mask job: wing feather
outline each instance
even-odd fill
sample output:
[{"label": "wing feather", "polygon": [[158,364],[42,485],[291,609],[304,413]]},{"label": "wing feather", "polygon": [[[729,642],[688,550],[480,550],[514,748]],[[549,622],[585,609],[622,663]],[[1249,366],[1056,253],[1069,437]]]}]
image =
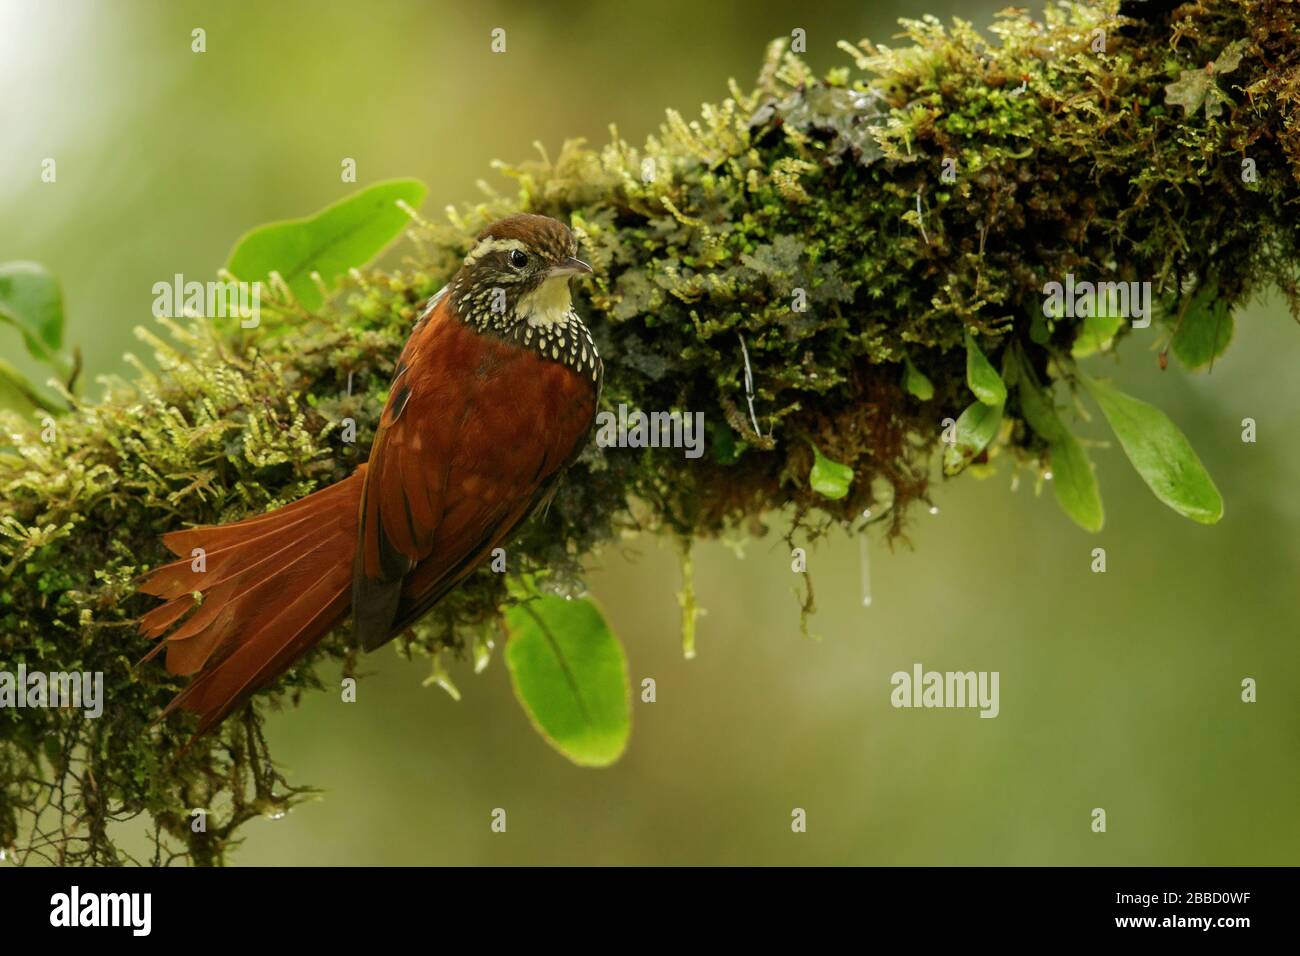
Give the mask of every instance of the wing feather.
[{"label": "wing feather", "polygon": [[596,405],[592,385],[565,367],[464,325],[442,306],[419,325],[398,362],[399,371],[372,448],[361,505],[361,530],[353,587],[354,632],[361,646],[371,650],[401,632],[489,555],[532,510],[589,431]]}]

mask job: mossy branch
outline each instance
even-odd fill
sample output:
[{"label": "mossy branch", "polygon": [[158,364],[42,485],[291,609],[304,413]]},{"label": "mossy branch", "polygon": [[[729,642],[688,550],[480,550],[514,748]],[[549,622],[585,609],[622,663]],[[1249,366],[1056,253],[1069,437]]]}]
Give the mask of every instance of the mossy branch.
[{"label": "mossy branch", "polygon": [[[965,22],[907,21],[908,47],[846,46],[851,63],[820,78],[775,44],[752,91],[739,90],[689,123],[675,112],[641,150],[617,137],[599,151],[571,141],[555,157],[502,168],[519,190],[452,213],[450,226],[415,222],[412,254],[397,270],[354,272],[316,313],[285,300],[254,331],[166,322],[163,334],[139,332],[159,370],[136,361],[133,380],[109,379],[98,403],[65,396],[72,410],[45,430],[10,415],[4,423],[13,447],[0,454],[0,658],[8,668],[103,672],[109,695],[102,718],[69,709],[7,708],[0,712],[0,843],[23,860],[119,863],[118,823],[146,819],[156,847],[148,862],[221,862],[251,815],[282,812],[303,792],[278,777],[260,727],[265,710],[319,685],[322,662],[357,660],[344,635],[336,634],[220,731],[178,756],[189,731],[183,720],[150,723],[180,685],[157,664],[136,666],[147,647],[130,624],[150,603],[133,594],[132,578],[162,559],[161,530],[257,513],[341,478],[365,458],[398,352],[422,303],[450,276],[477,227],[521,207],[572,221],[599,276],[579,300],[608,364],[605,406],[704,412],[710,450],[702,459],[589,446],[544,516],[532,522],[510,549],[515,572],[547,571],[555,587],[576,583],[584,556],[630,529],[665,531],[685,541],[735,528],[761,535],[767,515],[786,510],[811,534],[870,512],[899,534],[911,503],[925,498],[944,420],[968,405],[967,336],[998,370],[1013,358],[1037,382],[1074,381],[1072,351],[1086,320],[1043,317],[1043,285],[1066,277],[1151,282],[1160,311],[1148,330],[1119,326],[1109,349],[1139,335],[1167,339],[1195,293],[1232,306],[1271,286],[1300,303],[1300,57],[1293,6],[1278,0],[1204,0],[1179,7],[1172,22],[1123,20],[1111,4],[1057,6],[1042,21],[1014,11],[998,18],[992,44]],[[467,652],[495,635],[506,589],[500,575],[480,573],[400,642],[407,653]],[[1000,430],[982,454],[1016,467],[1045,468],[1052,437],[1030,427],[1013,392]],[[853,470],[848,492],[832,501],[811,486],[814,449]],[[205,833],[191,826],[195,808],[210,812]],[[344,442],[344,420],[356,422],[356,442]]]}]

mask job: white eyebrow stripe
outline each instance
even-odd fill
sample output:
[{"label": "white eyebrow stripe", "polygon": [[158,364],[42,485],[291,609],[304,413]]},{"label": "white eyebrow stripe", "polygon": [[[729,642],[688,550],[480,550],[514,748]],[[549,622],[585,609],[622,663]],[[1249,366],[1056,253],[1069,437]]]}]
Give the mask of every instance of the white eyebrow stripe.
[{"label": "white eyebrow stripe", "polygon": [[465,260],[465,264],[471,264],[483,256],[492,252],[499,251],[515,250],[527,252],[527,246],[522,241],[515,239],[501,239],[489,237],[479,242],[467,256]]}]

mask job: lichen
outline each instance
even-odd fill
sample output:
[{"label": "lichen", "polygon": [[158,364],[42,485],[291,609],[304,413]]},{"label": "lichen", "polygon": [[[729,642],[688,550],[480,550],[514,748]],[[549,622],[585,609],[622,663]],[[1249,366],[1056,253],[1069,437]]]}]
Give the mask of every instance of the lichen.
[{"label": "lichen", "polygon": [[[1296,211],[1300,195],[1300,52],[1293,6],[1276,0],[1206,0],[1181,6],[1172,25],[1115,19],[1115,4],[1055,6],[1040,20],[1012,10],[997,18],[992,43],[964,22],[904,21],[909,46],[847,46],[852,63],[820,78],[776,43],[751,91],[732,94],[689,123],[676,113],[639,149],[617,136],[599,150],[571,141],[556,156],[501,168],[517,188],[453,212],[449,225],[415,221],[402,265],[354,272],[316,314],[290,301],[273,302],[257,331],[176,322],[140,335],[158,368],[108,380],[97,402],[72,397],[50,431],[9,414],[2,422],[12,447],[0,454],[0,661],[36,669],[103,671],[110,701],[98,720],[67,708],[0,711],[0,842],[24,861],[130,863],[112,837],[116,821],[147,819],[155,849],[144,862],[221,863],[251,816],[283,812],[306,792],[278,775],[261,730],[265,713],[316,687],[323,660],[357,661],[344,632],[334,634],[218,731],[188,747],[185,719],[153,720],[181,684],[156,663],[137,663],[149,648],[131,623],[150,603],[133,593],[133,578],[163,559],[162,530],[259,513],[341,478],[364,460],[399,350],[421,305],[453,272],[478,227],[517,208],[565,218],[577,229],[598,277],[578,298],[607,363],[604,406],[704,412],[709,451],[700,459],[588,446],[548,509],[511,543],[515,572],[546,570],[552,587],[578,588],[584,557],[629,529],[665,532],[684,542],[729,531],[760,535],[779,512],[805,537],[850,524],[867,509],[895,535],[904,533],[909,504],[925,499],[942,421],[968,403],[963,342],[969,332],[996,368],[1013,342],[1037,374],[1067,363],[1081,320],[1042,319],[1042,285],[1067,273],[1153,281],[1167,325],[1192,289],[1214,286],[1229,306],[1271,286],[1281,287],[1300,319]],[[479,573],[398,642],[404,653],[483,655],[508,598],[501,575]],[[1011,402],[995,454],[1036,468],[1045,448]],[[814,447],[855,474],[848,494],[829,501],[808,485]],[[904,386],[919,373],[934,386],[925,400]],[[195,808],[210,811],[205,833],[190,827]],[[1206,69],[1229,50],[1231,72]],[[1252,183],[1240,174],[1247,158],[1259,171]]]}]

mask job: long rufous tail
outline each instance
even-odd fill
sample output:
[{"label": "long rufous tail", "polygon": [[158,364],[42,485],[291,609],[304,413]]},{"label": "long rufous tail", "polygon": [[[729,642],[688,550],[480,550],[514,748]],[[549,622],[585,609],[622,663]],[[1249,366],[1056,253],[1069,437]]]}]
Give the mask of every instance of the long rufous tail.
[{"label": "long rufous tail", "polygon": [[[346,479],[274,511],[226,525],[199,527],[165,534],[162,542],[181,559],[159,567],[145,577],[139,590],[166,600],[138,621],[143,635],[161,639],[144,660],[166,648],[166,667],[170,673],[194,678],[165,708],[163,717],[179,708],[200,715],[199,736],[219,723],[258,689],[277,677],[347,615],[350,605],[359,509],[365,466]],[[202,594],[201,605],[193,601],[194,592]]]}]

